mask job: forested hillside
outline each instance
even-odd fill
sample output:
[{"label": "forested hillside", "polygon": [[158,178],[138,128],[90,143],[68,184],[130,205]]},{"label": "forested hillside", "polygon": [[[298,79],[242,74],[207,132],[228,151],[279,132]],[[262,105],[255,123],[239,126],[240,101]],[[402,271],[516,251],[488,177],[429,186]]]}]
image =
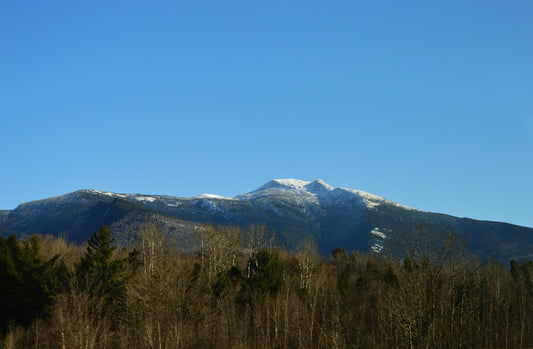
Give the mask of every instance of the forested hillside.
[{"label": "forested hillside", "polygon": [[94,232],[85,246],[79,246],[51,236],[34,236],[19,240],[13,236],[0,239],[0,342],[6,348],[527,348],[533,346],[533,261],[503,265],[496,262],[480,262],[468,256],[460,240],[452,232],[438,241],[422,234],[398,247],[406,257],[401,259],[385,255],[350,253],[338,247],[327,259],[322,256],[312,241],[303,242],[293,253],[280,249],[265,229],[256,227],[245,231],[232,227],[210,227],[201,233],[199,249],[193,253],[185,253],[165,243],[165,237],[157,225],[148,224],[139,232],[143,239],[133,250],[117,249],[110,230],[103,227]]}]

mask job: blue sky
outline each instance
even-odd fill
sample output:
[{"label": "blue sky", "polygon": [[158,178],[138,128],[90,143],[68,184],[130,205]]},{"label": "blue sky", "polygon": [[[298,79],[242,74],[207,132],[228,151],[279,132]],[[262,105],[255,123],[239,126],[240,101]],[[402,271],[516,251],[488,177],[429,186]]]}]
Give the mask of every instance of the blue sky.
[{"label": "blue sky", "polygon": [[273,178],[322,179],[331,185],[363,190],[415,208],[480,219],[495,220],[533,227],[533,11],[533,1],[321,1],[46,1],[0,1],[0,146],[2,150],[0,178],[0,209],[12,209],[20,203],[87,188],[120,192],[190,196],[208,193],[231,196],[253,190]]}]

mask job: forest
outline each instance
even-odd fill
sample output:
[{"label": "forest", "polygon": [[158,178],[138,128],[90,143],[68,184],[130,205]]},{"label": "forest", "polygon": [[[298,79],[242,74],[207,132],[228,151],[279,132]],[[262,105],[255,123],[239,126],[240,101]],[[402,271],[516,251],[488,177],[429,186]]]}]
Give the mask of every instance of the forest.
[{"label": "forest", "polygon": [[83,246],[70,243],[64,238],[50,236],[0,237],[0,345],[6,348],[533,348],[533,261],[502,265],[493,261],[481,261],[468,254],[461,240],[451,232],[437,236],[422,228],[395,244],[396,251],[365,254],[336,248],[328,258],[320,255],[313,241],[303,241],[293,252],[279,248],[274,236],[263,227],[251,227],[245,230],[234,227],[208,227],[198,233],[198,249],[195,254],[185,253],[165,242],[164,231],[154,223],[141,228],[138,243],[130,248],[118,248],[114,241],[112,232],[101,226]]}]

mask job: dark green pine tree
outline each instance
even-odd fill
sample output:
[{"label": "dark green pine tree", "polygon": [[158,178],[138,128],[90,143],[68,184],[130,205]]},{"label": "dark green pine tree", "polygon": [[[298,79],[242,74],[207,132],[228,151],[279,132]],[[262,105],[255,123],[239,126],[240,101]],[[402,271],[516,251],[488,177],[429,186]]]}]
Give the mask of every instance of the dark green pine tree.
[{"label": "dark green pine tree", "polygon": [[41,255],[39,237],[33,236],[22,243],[12,234],[8,239],[0,238],[0,331],[6,330],[10,323],[28,326],[35,317],[43,317],[47,315],[47,308],[52,302],[57,294],[64,289],[68,275],[68,270],[63,261],[58,260],[58,255],[48,260]]},{"label": "dark green pine tree", "polygon": [[283,284],[283,266],[278,254],[272,251],[265,249],[261,249],[252,255],[249,262],[250,268],[250,274],[249,283],[251,289],[257,291],[262,295],[268,295],[275,296],[276,294]]},{"label": "dark green pine tree", "polygon": [[110,303],[116,301],[120,302],[124,295],[127,278],[127,258],[123,259],[113,259],[113,254],[117,246],[113,244],[112,232],[102,225],[97,232],[93,233],[88,241],[87,251],[83,257],[81,257],[80,264],[76,265],[76,274],[79,286],[88,292],[104,298]]}]

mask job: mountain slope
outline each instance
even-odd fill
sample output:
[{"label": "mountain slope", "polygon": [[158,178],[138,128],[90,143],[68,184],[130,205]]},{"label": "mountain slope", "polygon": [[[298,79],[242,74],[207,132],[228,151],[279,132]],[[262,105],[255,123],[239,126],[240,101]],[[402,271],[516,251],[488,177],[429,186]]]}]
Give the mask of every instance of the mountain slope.
[{"label": "mountain slope", "polygon": [[479,221],[423,211],[404,206],[365,192],[344,188],[334,188],[320,180],[310,182],[293,179],[277,179],[269,182],[254,191],[229,198],[209,194],[188,198],[159,195],[121,194],[91,190],[82,190],[57,197],[22,204],[12,211],[0,213],[0,227],[4,236],[11,233],[20,234],[42,233],[61,234],[74,241],[83,241],[102,224],[110,227],[121,244],[132,244],[138,239],[138,231],[147,222],[155,221],[164,226],[171,240],[186,250],[193,250],[197,243],[196,236],[205,224],[234,225],[245,227],[252,225],[263,225],[273,232],[284,247],[294,250],[304,239],[316,239],[320,251],[327,256],[335,247],[366,252],[381,252],[391,241],[390,236],[408,237],[417,226],[423,225],[436,234],[451,229],[466,239],[471,250],[483,258],[493,258],[506,263],[511,259],[524,260],[533,258],[533,229],[504,223]]},{"label": "mountain slope", "polygon": [[191,235],[195,233],[199,225],[191,222],[182,221],[145,208],[131,200],[135,195],[130,196],[128,201],[125,195],[107,193],[91,190],[83,190],[60,196],[21,204],[14,210],[5,215],[0,224],[3,235],[13,234],[17,235],[42,234],[58,235],[67,237],[70,241],[83,242],[102,225],[109,227],[114,233],[116,240],[123,245],[134,244],[138,239],[139,230],[148,222],[155,222],[165,226],[168,234],[181,242],[183,249],[193,249],[196,243]]}]

